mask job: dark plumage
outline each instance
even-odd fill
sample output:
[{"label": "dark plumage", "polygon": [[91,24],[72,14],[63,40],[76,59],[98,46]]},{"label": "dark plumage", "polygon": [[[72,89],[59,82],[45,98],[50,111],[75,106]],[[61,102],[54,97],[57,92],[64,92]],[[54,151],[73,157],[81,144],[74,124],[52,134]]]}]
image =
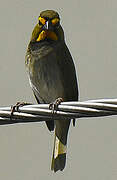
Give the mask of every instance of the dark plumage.
[{"label": "dark plumage", "polygon": [[[39,20],[38,24],[35,27],[33,31],[26,55],[26,59],[25,63],[29,74],[30,83],[34,94],[38,103],[49,103],[54,102],[57,98],[61,97],[65,101],[74,101],[78,100],[78,88],[75,70],[74,64],[70,53],[65,43],[63,30],[60,24],[60,18],[57,12],[51,10],[47,10],[40,13]],[[53,130],[55,125],[55,138],[53,154],[52,163],[51,167],[55,172],[59,170],[63,170],[65,166],[66,156],[66,152],[67,136],[70,123],[70,120],[58,121],[46,121],[47,126],[50,131]],[[56,145],[56,150],[55,148]]]}]

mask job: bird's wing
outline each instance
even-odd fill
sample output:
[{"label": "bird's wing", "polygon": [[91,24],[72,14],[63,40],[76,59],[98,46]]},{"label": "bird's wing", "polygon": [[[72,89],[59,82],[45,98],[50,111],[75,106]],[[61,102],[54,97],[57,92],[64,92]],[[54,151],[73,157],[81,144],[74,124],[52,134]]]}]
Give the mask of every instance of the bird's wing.
[{"label": "bird's wing", "polygon": [[58,48],[56,49],[58,56],[58,63],[61,73],[61,81],[63,81],[64,91],[65,91],[66,99],[64,100],[69,101],[78,100],[78,94],[79,96],[78,89],[78,85],[77,81],[76,72],[73,60],[71,55],[69,51],[69,50],[64,42],[62,42],[60,48]]}]

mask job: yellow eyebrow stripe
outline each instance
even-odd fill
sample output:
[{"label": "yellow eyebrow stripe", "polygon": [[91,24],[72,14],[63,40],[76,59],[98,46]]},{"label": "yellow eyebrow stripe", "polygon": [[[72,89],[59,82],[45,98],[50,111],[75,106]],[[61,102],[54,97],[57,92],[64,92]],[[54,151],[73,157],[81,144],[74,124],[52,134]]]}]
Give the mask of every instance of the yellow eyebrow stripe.
[{"label": "yellow eyebrow stripe", "polygon": [[55,18],[51,20],[52,24],[55,25],[59,22],[59,18]]},{"label": "yellow eyebrow stripe", "polygon": [[40,17],[38,19],[44,26],[46,22],[46,20],[44,18]]}]

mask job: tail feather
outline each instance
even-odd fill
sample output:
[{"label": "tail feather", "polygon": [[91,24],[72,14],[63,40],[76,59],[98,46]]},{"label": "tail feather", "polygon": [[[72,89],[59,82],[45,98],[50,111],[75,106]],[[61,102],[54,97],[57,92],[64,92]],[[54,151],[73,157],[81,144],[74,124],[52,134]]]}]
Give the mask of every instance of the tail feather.
[{"label": "tail feather", "polygon": [[66,163],[66,156],[67,146],[62,143],[55,134],[54,146],[53,155],[52,159],[51,170],[54,170],[55,173],[56,171],[61,170],[61,172],[64,168]]}]

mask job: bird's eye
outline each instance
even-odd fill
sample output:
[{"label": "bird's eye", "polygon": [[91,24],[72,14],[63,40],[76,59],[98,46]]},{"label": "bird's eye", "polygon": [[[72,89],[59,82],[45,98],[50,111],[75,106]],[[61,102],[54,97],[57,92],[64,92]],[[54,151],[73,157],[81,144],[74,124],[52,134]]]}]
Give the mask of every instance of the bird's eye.
[{"label": "bird's eye", "polygon": [[39,19],[39,24],[41,25],[45,25],[46,21],[44,18],[40,17],[39,17],[38,21]]},{"label": "bird's eye", "polygon": [[51,20],[51,21],[53,25],[58,25],[60,20],[58,19],[60,18],[55,18]]}]

